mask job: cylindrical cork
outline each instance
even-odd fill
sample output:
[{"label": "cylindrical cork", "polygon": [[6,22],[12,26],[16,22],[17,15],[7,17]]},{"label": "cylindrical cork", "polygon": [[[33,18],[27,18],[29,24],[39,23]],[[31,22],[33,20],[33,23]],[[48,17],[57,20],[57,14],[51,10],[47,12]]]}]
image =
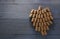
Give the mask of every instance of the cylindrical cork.
[{"label": "cylindrical cork", "polygon": [[41,15],[39,13],[38,18],[41,18]]},{"label": "cylindrical cork", "polygon": [[31,22],[35,22],[34,21],[35,18],[32,18],[31,21]]},{"label": "cylindrical cork", "polygon": [[49,26],[50,25],[49,21],[45,23],[48,25]]},{"label": "cylindrical cork", "polygon": [[37,10],[36,18],[40,18],[40,12],[41,11]]},{"label": "cylindrical cork", "polygon": [[48,30],[47,29],[47,25],[45,21],[44,23],[44,31]]},{"label": "cylindrical cork", "polygon": [[41,26],[41,31],[43,31],[43,26]]},{"label": "cylindrical cork", "polygon": [[53,20],[53,18],[54,17],[50,16],[50,19]]},{"label": "cylindrical cork", "polygon": [[38,14],[36,14],[36,20],[38,18]]},{"label": "cylindrical cork", "polygon": [[39,19],[40,21],[38,21],[42,23],[43,21],[41,18]]},{"label": "cylindrical cork", "polygon": [[52,16],[51,12],[48,12],[50,16]]},{"label": "cylindrical cork", "polygon": [[42,14],[42,11],[39,11],[39,14]]},{"label": "cylindrical cork", "polygon": [[36,22],[35,30],[38,31],[38,23]]},{"label": "cylindrical cork", "polygon": [[39,5],[38,10],[42,10],[42,6],[40,6]]},{"label": "cylindrical cork", "polygon": [[48,21],[47,17],[43,19],[45,19],[45,21]]},{"label": "cylindrical cork", "polygon": [[38,31],[38,27],[36,25],[35,30],[36,31]]},{"label": "cylindrical cork", "polygon": [[37,10],[36,9],[37,13],[35,13],[39,15],[41,13],[39,12],[41,11]]},{"label": "cylindrical cork", "polygon": [[45,24],[45,18],[42,19]]},{"label": "cylindrical cork", "polygon": [[46,29],[49,30],[48,24],[47,26],[46,24]]},{"label": "cylindrical cork", "polygon": [[44,26],[48,25],[46,24],[48,23],[44,22]]},{"label": "cylindrical cork", "polygon": [[44,25],[42,21],[41,23],[42,27]]},{"label": "cylindrical cork", "polygon": [[44,18],[48,17],[46,15],[46,13],[43,14]]},{"label": "cylindrical cork", "polygon": [[40,25],[38,28],[38,32],[40,32]]},{"label": "cylindrical cork", "polygon": [[50,18],[50,17],[47,17],[48,21],[52,20]]},{"label": "cylindrical cork", "polygon": [[33,14],[32,18],[35,18],[36,14]]},{"label": "cylindrical cork", "polygon": [[29,17],[32,17],[33,14],[30,14]]},{"label": "cylindrical cork", "polygon": [[43,31],[43,23],[41,23],[41,31]]},{"label": "cylindrical cork", "polygon": [[52,21],[49,21],[50,24],[53,24]]},{"label": "cylindrical cork", "polygon": [[33,26],[37,25],[36,24],[36,22],[33,22]]},{"label": "cylindrical cork", "polygon": [[30,14],[29,17],[33,17],[32,16],[34,13],[34,9],[32,9]]},{"label": "cylindrical cork", "polygon": [[41,23],[39,23],[39,31],[41,31]]},{"label": "cylindrical cork", "polygon": [[45,32],[47,30],[45,24],[43,28],[44,30]]},{"label": "cylindrical cork", "polygon": [[41,14],[41,18],[43,18],[43,14]]},{"label": "cylindrical cork", "polygon": [[[46,24],[47,26],[46,22],[43,22],[43,27],[44,25],[43,30],[43,31],[47,31]],[[45,32],[44,33],[45,35]]]},{"label": "cylindrical cork", "polygon": [[42,30],[41,32],[42,36],[44,36],[44,32]]},{"label": "cylindrical cork", "polygon": [[41,10],[42,14],[46,13],[44,11],[44,10]]},{"label": "cylindrical cork", "polygon": [[45,8],[44,7],[43,11],[45,14],[47,12]]},{"label": "cylindrical cork", "polygon": [[41,23],[39,23],[39,26],[41,26]]},{"label": "cylindrical cork", "polygon": [[34,10],[34,14],[37,14],[37,10]]},{"label": "cylindrical cork", "polygon": [[51,12],[48,12],[46,13],[48,17],[52,16]]},{"label": "cylindrical cork", "polygon": [[40,19],[37,19],[38,24],[40,21]]},{"label": "cylindrical cork", "polygon": [[47,35],[47,33],[48,32],[44,31],[44,35]]},{"label": "cylindrical cork", "polygon": [[50,16],[49,12],[46,12],[46,16],[49,17]]},{"label": "cylindrical cork", "polygon": [[37,18],[35,18],[34,22],[37,22]]},{"label": "cylindrical cork", "polygon": [[37,17],[36,16],[37,11],[35,10],[34,9],[34,13],[32,17],[33,18]]}]

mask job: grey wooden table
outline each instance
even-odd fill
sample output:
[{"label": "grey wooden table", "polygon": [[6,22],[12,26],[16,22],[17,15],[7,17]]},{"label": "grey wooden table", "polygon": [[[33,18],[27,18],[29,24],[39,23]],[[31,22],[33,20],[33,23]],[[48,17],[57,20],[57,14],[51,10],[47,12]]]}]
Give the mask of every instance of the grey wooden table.
[{"label": "grey wooden table", "polygon": [[[50,1],[46,0],[45,1],[43,0],[0,0],[0,39],[60,39],[60,2],[59,4],[60,1],[58,0],[48,0]],[[46,7],[47,6],[51,8],[54,19],[54,21],[53,25],[50,26],[52,26],[50,30],[48,31],[48,35],[44,37],[40,36],[42,35],[38,33],[39,32],[34,31],[34,29],[31,24],[29,20],[29,14],[31,10],[31,9],[35,8],[33,9],[37,9],[39,5],[43,5],[41,6]]]}]

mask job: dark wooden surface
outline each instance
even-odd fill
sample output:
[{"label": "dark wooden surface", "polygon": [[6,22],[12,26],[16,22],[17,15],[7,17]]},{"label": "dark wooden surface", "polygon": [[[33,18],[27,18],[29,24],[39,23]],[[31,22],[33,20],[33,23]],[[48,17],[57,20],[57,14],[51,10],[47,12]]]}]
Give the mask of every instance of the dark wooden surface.
[{"label": "dark wooden surface", "polygon": [[[0,0],[0,39],[60,39],[60,2],[59,4],[60,1],[58,0],[48,0],[50,1],[46,0]],[[52,26],[51,24],[51,28],[48,32],[47,36],[42,37],[41,34],[37,33],[39,32],[34,31],[34,29],[31,24],[29,20],[29,14],[31,10],[31,9],[35,8],[33,9],[37,9],[39,5],[43,5],[41,6],[46,7],[47,6],[51,8],[54,19],[54,21],[52,22],[54,22]]]}]

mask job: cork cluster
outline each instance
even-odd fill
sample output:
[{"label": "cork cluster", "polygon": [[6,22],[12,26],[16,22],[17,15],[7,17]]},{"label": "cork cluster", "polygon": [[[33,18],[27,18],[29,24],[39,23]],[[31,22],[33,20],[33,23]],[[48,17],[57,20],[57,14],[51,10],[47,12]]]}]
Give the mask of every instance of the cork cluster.
[{"label": "cork cluster", "polygon": [[52,23],[53,18],[50,10],[48,7],[44,8],[43,9],[40,5],[37,10],[33,9],[32,8],[31,12],[29,16],[33,25],[33,26],[35,29],[35,31],[40,32],[43,36],[47,35],[47,31],[49,30],[49,27]]}]

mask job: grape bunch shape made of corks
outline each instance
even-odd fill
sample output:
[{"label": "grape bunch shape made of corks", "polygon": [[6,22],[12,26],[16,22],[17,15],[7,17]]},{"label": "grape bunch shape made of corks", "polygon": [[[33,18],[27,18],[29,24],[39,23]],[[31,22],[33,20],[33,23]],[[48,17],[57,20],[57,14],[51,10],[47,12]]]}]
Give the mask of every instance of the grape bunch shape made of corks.
[{"label": "grape bunch shape made of corks", "polygon": [[50,29],[49,26],[54,23],[51,21],[53,21],[53,17],[51,13],[50,8],[46,7],[47,8],[42,8],[42,6],[40,6],[39,5],[38,10],[32,9],[29,16],[30,18],[31,23],[32,21],[33,26],[35,29],[35,31],[40,32],[42,35],[43,36],[47,35],[47,31]]}]

